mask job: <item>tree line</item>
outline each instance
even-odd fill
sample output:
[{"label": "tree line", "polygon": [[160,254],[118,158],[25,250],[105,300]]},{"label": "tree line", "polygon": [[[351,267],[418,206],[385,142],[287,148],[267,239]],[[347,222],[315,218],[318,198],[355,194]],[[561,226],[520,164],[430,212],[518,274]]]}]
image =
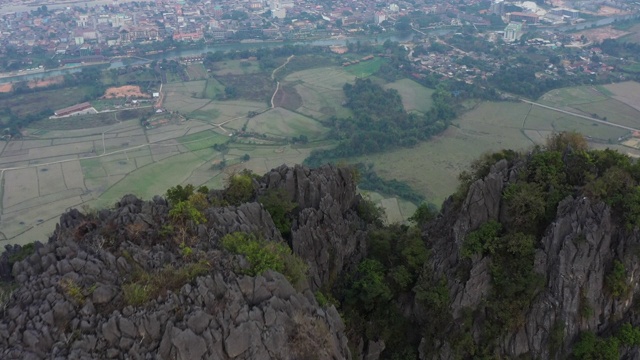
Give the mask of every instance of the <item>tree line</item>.
[{"label": "tree line", "polygon": [[451,95],[445,90],[441,88],[436,90],[432,96],[434,103],[431,109],[425,114],[408,113],[404,110],[400,96],[396,90],[392,89],[386,90],[369,79],[356,79],[355,84],[345,84],[343,89],[347,98],[347,106],[353,111],[354,115],[346,119],[332,117],[326,124],[331,128],[329,138],[340,141],[338,146],[332,149],[314,150],[305,161],[307,165],[316,166],[342,158],[377,153],[399,147],[410,147],[446,129],[450,121],[456,116],[450,101]]}]

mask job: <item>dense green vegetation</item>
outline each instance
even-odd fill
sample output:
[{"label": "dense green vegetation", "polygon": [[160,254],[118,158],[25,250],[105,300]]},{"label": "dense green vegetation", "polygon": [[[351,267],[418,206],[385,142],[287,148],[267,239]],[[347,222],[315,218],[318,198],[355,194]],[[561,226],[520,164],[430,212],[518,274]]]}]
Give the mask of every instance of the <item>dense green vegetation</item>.
[{"label": "dense green vegetation", "polygon": [[253,276],[260,275],[265,271],[270,269],[281,273],[295,286],[299,285],[304,282],[307,270],[307,266],[304,261],[294,254],[286,243],[262,240],[252,234],[237,232],[225,235],[221,240],[222,248],[232,253],[242,255],[247,259],[250,267],[242,270],[247,274]]},{"label": "dense green vegetation", "polygon": [[[554,218],[558,203],[567,196],[588,197],[594,201],[601,200],[611,205],[618,220],[630,229],[636,227],[639,215],[640,199],[632,195],[640,188],[640,165],[626,156],[611,150],[589,150],[583,137],[574,133],[562,133],[550,139],[545,147],[537,147],[527,154],[507,150],[483,156],[472,164],[470,171],[461,176],[460,192],[455,199],[464,199],[472,182],[489,174],[492,165],[502,160],[519,169],[519,177],[502,192],[502,200],[508,211],[502,222],[492,219],[466,235],[460,251],[460,265],[456,275],[463,281],[468,278],[472,263],[487,258],[492,287],[484,302],[477,309],[467,309],[459,322],[453,323],[449,308],[451,301],[446,278],[436,274],[426,264],[429,257],[428,244],[418,230],[435,217],[428,204],[422,204],[412,219],[419,227],[394,225],[386,226],[374,220],[378,215],[373,207],[361,212],[366,220],[376,227],[368,235],[369,253],[353,272],[347,275],[335,285],[327,299],[335,298],[348,326],[352,339],[385,340],[387,347],[381,357],[385,359],[414,359],[421,336],[425,339],[420,350],[427,354],[438,350],[441,341],[447,341],[457,358],[495,358],[501,337],[508,332],[521,328],[531,304],[545,285],[544,276],[534,271],[535,252],[546,229]],[[625,324],[615,337],[599,338],[587,332],[575,347],[574,357],[578,359],[617,359],[618,347],[640,343],[640,331]],[[622,259],[615,259],[609,266],[603,290],[613,298],[626,299],[630,291],[629,276]],[[563,323],[555,324],[549,337],[552,354],[561,351],[565,340]],[[409,295],[420,308],[418,318],[399,315],[399,304]],[[593,309],[583,296],[580,305],[580,316],[587,318],[593,316]],[[482,318],[482,335],[475,339],[469,334]],[[414,329],[419,326],[421,330],[418,336]]]},{"label": "dense green vegetation", "polygon": [[624,323],[613,336],[605,337],[605,338],[596,336],[593,332],[586,332],[582,333],[580,339],[575,345],[573,349],[573,355],[575,359],[582,360],[614,360],[620,358],[619,349],[622,346],[640,346],[640,328],[632,326],[630,323]]},{"label": "dense green vegetation", "polygon": [[269,189],[266,193],[258,198],[258,201],[263,205],[265,209],[270,215],[276,227],[280,232],[283,237],[289,236],[291,232],[292,212],[298,205],[289,200],[289,196],[284,189]]},{"label": "dense green vegetation", "polygon": [[123,286],[123,292],[124,300],[127,305],[140,306],[164,294],[168,291],[175,291],[181,288],[184,284],[192,282],[199,276],[203,276],[210,272],[211,268],[211,264],[204,260],[186,264],[182,267],[176,268],[169,266],[159,270],[153,271],[147,271],[135,263],[132,258],[127,260],[134,265],[134,270],[130,278]]},{"label": "dense green vegetation", "polygon": [[29,243],[20,247],[20,250],[14,253],[9,257],[9,261],[8,262],[11,267],[14,263],[15,263],[23,260],[35,253],[36,248],[35,247],[35,243]]},{"label": "dense green vegetation", "polygon": [[434,105],[430,111],[423,115],[413,113],[409,114],[404,109],[399,94],[393,89],[386,90],[369,79],[356,79],[355,85],[345,84],[344,89],[347,100],[347,106],[353,110],[354,118],[344,119],[332,118],[328,124],[332,129],[329,137],[340,141],[339,145],[333,149],[323,150],[314,150],[305,161],[309,166],[315,166],[341,158],[374,153],[388,150],[401,146],[405,147],[415,145],[419,141],[425,140],[445,129],[455,114],[448,99],[450,95],[443,89],[438,89],[433,95]]},{"label": "dense green vegetation", "polygon": [[[537,147],[527,155],[509,151],[504,151],[483,156],[472,164],[470,171],[462,174],[458,199],[464,198],[472,182],[487,175],[495,162],[503,159],[520,169],[518,180],[506,187],[501,195],[510,215],[501,223],[494,220],[487,222],[466,236],[461,251],[461,258],[469,264],[478,257],[489,257],[492,282],[492,291],[481,311],[487,314],[484,325],[483,338],[472,346],[465,346],[465,356],[491,356],[495,343],[505,331],[521,327],[525,314],[536,294],[544,284],[543,276],[534,272],[534,252],[545,230],[553,219],[559,202],[568,196],[587,197],[594,201],[603,201],[611,206],[616,217],[630,230],[638,225],[640,199],[634,195],[640,190],[640,165],[624,155],[612,150],[589,150],[583,137],[574,133],[563,133],[549,139],[546,147]],[[617,359],[618,338],[598,339],[593,334],[587,333],[575,348],[574,357],[581,359]],[[605,291],[613,297],[623,299],[629,295],[630,286],[627,282],[628,276],[623,261],[615,259],[612,263],[605,280]],[[581,316],[589,317],[592,312],[590,304],[581,304]]]},{"label": "dense green vegetation", "polygon": [[349,331],[350,337],[354,340],[360,337],[369,340],[376,341],[380,339],[385,341],[386,347],[383,358],[402,358],[411,359],[416,358],[417,344],[420,334],[415,331],[415,319],[408,319],[401,315],[398,299],[409,294],[424,279],[420,276],[422,268],[428,257],[427,248],[417,228],[398,225],[393,225],[386,227],[382,227],[370,232],[368,238],[369,252],[367,258],[360,263],[355,271],[341,279],[333,294],[340,304],[340,310],[344,315]]}]

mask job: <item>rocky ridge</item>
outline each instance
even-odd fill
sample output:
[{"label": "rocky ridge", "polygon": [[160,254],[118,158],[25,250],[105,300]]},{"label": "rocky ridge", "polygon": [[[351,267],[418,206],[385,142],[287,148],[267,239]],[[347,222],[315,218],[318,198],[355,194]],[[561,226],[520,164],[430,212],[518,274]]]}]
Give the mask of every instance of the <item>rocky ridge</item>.
[{"label": "rocky ridge", "polygon": [[[157,196],[151,201],[143,201],[131,195],[126,196],[111,209],[85,215],[74,209],[62,216],[56,230],[47,243],[37,245],[35,253],[13,264],[11,275],[17,285],[0,316],[0,357],[4,359],[81,358],[242,359],[350,359],[344,325],[334,305],[319,307],[312,290],[321,286],[330,273],[344,271],[356,257],[364,237],[363,232],[348,223],[360,223],[354,210],[358,198],[348,172],[328,166],[315,170],[281,167],[267,174],[258,184],[260,191],[273,187],[283,187],[298,204],[299,214],[293,230],[294,250],[310,263],[311,286],[296,290],[282,274],[270,271],[254,277],[240,274],[241,269],[247,266],[243,258],[219,250],[218,242],[225,235],[237,231],[257,234],[268,241],[283,241],[270,216],[257,201],[236,206],[214,207],[205,210],[206,224],[191,224],[190,240],[199,262],[190,261],[178,250],[174,241],[163,240],[163,225],[167,224],[169,206],[163,198]],[[166,291],[144,303],[134,306],[124,300],[123,288],[130,285],[134,273],[162,274],[163,269],[185,269],[202,263],[208,266],[207,271],[175,289]],[[9,247],[0,261],[6,269],[9,257],[20,249]],[[328,261],[325,250],[339,255]],[[295,245],[295,241],[304,241],[304,246]]]},{"label": "rocky ridge", "polygon": [[[180,232],[169,242],[164,232],[171,207],[161,196],[147,202],[127,195],[111,209],[85,215],[75,210],[65,213],[48,243],[35,245],[35,253],[9,267],[8,259],[20,249],[9,248],[0,258],[0,276],[11,278],[18,284],[0,316],[0,355],[2,359],[75,358],[350,359],[354,350],[354,359],[392,359],[390,342],[345,327],[335,306],[320,306],[313,294],[318,290],[344,296],[344,279],[358,272],[363,259],[368,259],[368,242],[376,227],[360,218],[358,208],[363,199],[356,194],[352,171],[327,165],[317,169],[281,166],[254,180],[256,197],[278,188],[298,206],[292,213],[291,234],[284,240],[267,211],[255,200],[235,206],[211,207],[203,211],[207,223],[189,225],[188,238],[195,255],[183,254],[177,244]],[[603,337],[614,335],[624,323],[639,327],[638,284],[640,235],[637,227],[631,230],[610,205],[575,192],[554,204],[553,217],[539,230],[531,231],[535,244],[531,256],[532,270],[541,281],[513,323],[488,340],[495,344],[485,349],[493,310],[486,303],[495,297],[494,257],[485,252],[463,254],[468,236],[491,221],[513,226],[514,215],[504,195],[512,185],[521,182],[531,155],[520,155],[514,159],[496,161],[483,175],[472,182],[460,201],[449,198],[436,218],[419,229],[398,226],[396,235],[414,229],[418,239],[430,252],[415,285],[383,303],[383,308],[396,306],[398,315],[408,319],[412,348],[405,352],[423,359],[449,359],[471,357],[490,350],[488,357],[567,359],[581,335],[588,331]],[[241,274],[248,260],[222,251],[219,242],[226,235],[237,231],[256,234],[267,241],[287,242],[293,251],[309,265],[307,284],[295,289],[284,276],[271,270],[254,277]],[[206,263],[208,271],[139,305],[127,305],[123,289],[131,285],[135,273],[163,274],[163,269],[196,269]],[[624,290],[612,295],[610,279],[616,266],[622,266]],[[620,346],[619,353],[623,359],[640,359],[638,346]],[[434,339],[421,338],[415,331],[439,323]],[[444,293],[427,293],[432,309],[425,308],[424,293],[444,286]],[[213,191],[209,197],[218,199],[223,195]],[[360,320],[369,321],[364,311]]]},{"label": "rocky ridge", "polygon": [[[518,328],[509,330],[499,338],[496,355],[512,358],[527,356],[534,358],[566,358],[582,332],[589,331],[603,335],[612,334],[622,323],[631,322],[635,327],[639,324],[635,309],[638,298],[638,275],[640,268],[637,252],[640,241],[638,229],[629,231],[613,213],[611,208],[601,201],[594,201],[585,196],[569,196],[559,203],[555,218],[546,229],[535,252],[534,271],[544,277],[544,287],[535,295]],[[509,185],[515,182],[525,165],[522,160],[510,165],[504,159],[492,166],[489,174],[472,184],[461,206],[455,206],[451,198],[444,204],[441,216],[427,227],[424,237],[430,240],[433,255],[428,266],[440,277],[446,277],[451,300],[450,311],[454,322],[461,325],[466,310],[476,309],[470,330],[472,336],[477,342],[481,338],[486,314],[482,314],[483,302],[489,297],[492,287],[489,257],[474,254],[466,280],[458,275],[464,266],[461,251],[465,237],[491,219],[507,224],[511,215],[501,195]],[[624,266],[630,286],[627,293],[619,297],[612,296],[606,288],[607,276],[611,272],[614,261],[619,259]],[[451,359],[456,358],[449,344],[445,340],[435,352],[434,359]],[[620,350],[622,358],[639,358],[640,350],[636,347],[626,347]]]}]

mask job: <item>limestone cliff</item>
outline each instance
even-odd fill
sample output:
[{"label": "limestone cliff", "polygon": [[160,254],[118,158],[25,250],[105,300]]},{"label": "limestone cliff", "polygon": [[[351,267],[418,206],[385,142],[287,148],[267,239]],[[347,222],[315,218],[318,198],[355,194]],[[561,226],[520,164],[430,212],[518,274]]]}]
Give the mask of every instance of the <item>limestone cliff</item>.
[{"label": "limestone cliff", "polygon": [[[201,221],[175,222],[175,208],[160,196],[146,202],[129,194],[111,208],[85,215],[74,209],[63,215],[52,237],[29,252],[11,246],[0,258],[0,278],[14,283],[9,299],[0,300],[0,359],[81,358],[242,359],[417,359],[502,358],[560,359],[573,356],[577,358],[611,358],[592,355],[605,347],[626,360],[640,358],[640,322],[638,300],[640,232],[638,228],[640,204],[640,167],[616,154],[568,150],[564,152],[503,153],[478,169],[466,188],[445,202],[438,216],[418,226],[392,225],[363,220],[367,202],[356,193],[353,171],[326,165],[318,169],[282,166],[249,181],[253,193],[235,206],[224,204],[226,192],[210,191]],[[270,269],[249,277],[250,257],[232,254],[221,245],[228,234],[241,232],[274,244],[286,244],[308,267],[305,280],[291,283],[289,277]],[[283,238],[260,199],[274,190],[296,205],[287,215],[292,227]],[[599,341],[588,357],[579,357],[574,350],[585,333],[604,339],[615,338],[623,326],[631,326],[636,333],[616,342]],[[327,295],[319,305],[317,294]]]},{"label": "limestone cliff", "polygon": [[[327,166],[316,170],[280,167],[267,174],[259,186],[263,190],[277,186],[286,188],[297,203],[299,213],[293,229],[294,250],[309,262],[312,288],[304,285],[296,290],[282,274],[270,270],[255,276],[241,275],[248,262],[243,257],[230,254],[220,248],[220,239],[232,232],[251,233],[266,241],[279,242],[283,241],[270,216],[259,203],[251,201],[238,206],[210,207],[202,211],[207,221],[201,224],[189,223],[179,231],[172,229],[169,237],[169,204],[161,196],[145,202],[130,195],[126,196],[111,209],[101,210],[94,214],[83,214],[74,209],[64,214],[48,242],[36,245],[34,253],[12,265],[11,274],[7,274],[8,265],[22,249],[9,246],[0,263],[6,277],[15,282],[10,298],[5,301],[0,316],[0,359],[83,358],[242,359],[350,359],[344,325],[335,307],[318,305],[312,290],[334,271],[341,271],[357,258],[363,238],[359,229],[345,225],[350,221],[359,221],[353,210],[357,198],[348,172]],[[162,289],[156,293],[147,292],[152,285]],[[337,254],[329,262],[327,253]],[[185,241],[191,246],[187,249],[179,241]]]},{"label": "limestone cliff", "polygon": [[[610,206],[585,195],[568,196],[559,202],[554,218],[545,227],[536,243],[533,270],[542,277],[542,286],[536,291],[514,326],[500,333],[493,356],[511,358],[522,356],[543,359],[568,357],[582,332],[591,332],[604,336],[613,335],[622,323],[630,323],[635,326],[639,325],[637,314],[639,261],[637,249],[640,244],[638,228],[632,230],[623,224],[619,214],[614,214]],[[510,162],[502,160],[492,166],[489,174],[472,183],[462,205],[455,205],[451,199],[445,203],[441,216],[426,228],[424,237],[430,241],[433,255],[428,265],[437,276],[446,279],[451,301],[449,308],[452,321],[449,335],[463,330],[477,343],[482,341],[491,314],[486,304],[493,292],[491,257],[477,254],[466,260],[461,253],[465,239],[470,233],[491,220],[508,224],[512,215],[502,195],[510,184],[514,184],[528,165],[525,160]],[[450,341],[445,335],[442,341],[436,341],[434,347],[421,349],[422,358],[451,359],[458,357]],[[625,270],[622,282],[627,285],[623,293],[615,295],[607,287],[607,281],[617,261]],[[621,347],[620,356],[636,359],[640,354],[638,347]],[[423,338],[423,347],[430,342]]]}]

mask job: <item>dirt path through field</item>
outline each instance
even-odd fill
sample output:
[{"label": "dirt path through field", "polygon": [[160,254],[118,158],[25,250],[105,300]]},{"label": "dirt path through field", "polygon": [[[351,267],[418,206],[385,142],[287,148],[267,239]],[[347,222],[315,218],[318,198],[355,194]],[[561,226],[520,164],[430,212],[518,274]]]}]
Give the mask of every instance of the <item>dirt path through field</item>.
[{"label": "dirt path through field", "polygon": [[[271,76],[272,80],[275,80],[275,73],[282,68],[287,65],[290,61],[295,55],[292,55],[287,58],[286,62],[277,68],[273,70]],[[271,108],[275,108],[274,101],[274,99],[276,95],[280,88],[280,83],[281,82],[277,81],[277,86],[271,98]]]}]

